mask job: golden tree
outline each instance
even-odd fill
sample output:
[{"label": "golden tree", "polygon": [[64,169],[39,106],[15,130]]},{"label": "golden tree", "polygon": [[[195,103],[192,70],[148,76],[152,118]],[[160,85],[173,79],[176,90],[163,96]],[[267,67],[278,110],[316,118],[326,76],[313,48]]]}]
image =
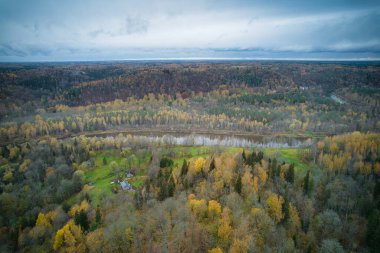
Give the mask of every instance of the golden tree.
[{"label": "golden tree", "polygon": [[208,253],[223,253],[222,249],[220,247],[217,247],[213,248],[209,250],[208,249]]},{"label": "golden tree", "polygon": [[194,163],[194,167],[195,173],[199,173],[204,167],[205,163],[205,159],[201,157],[197,159]]},{"label": "golden tree", "polygon": [[220,224],[218,228],[218,236],[219,240],[223,243],[228,243],[232,235],[233,229],[231,225],[231,212],[226,206],[223,210],[223,212],[220,219]]},{"label": "golden tree", "polygon": [[272,219],[278,223],[279,222],[283,219],[284,215],[282,211],[282,205],[284,201],[284,199],[280,196],[274,193],[270,193],[270,194],[266,201],[267,206],[267,210],[269,215]]},{"label": "golden tree", "polygon": [[213,217],[215,216],[219,216],[221,213],[221,206],[219,202],[218,204],[218,202],[214,200],[210,200],[208,203],[208,211],[209,215]]}]

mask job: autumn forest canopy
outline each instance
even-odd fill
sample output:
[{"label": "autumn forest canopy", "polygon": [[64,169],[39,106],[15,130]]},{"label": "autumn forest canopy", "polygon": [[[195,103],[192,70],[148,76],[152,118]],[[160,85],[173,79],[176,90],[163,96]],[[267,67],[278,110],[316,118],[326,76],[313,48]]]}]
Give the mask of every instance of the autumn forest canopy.
[{"label": "autumn forest canopy", "polygon": [[380,252],[380,64],[376,62],[228,61],[121,62],[0,63],[0,252],[285,252]]}]

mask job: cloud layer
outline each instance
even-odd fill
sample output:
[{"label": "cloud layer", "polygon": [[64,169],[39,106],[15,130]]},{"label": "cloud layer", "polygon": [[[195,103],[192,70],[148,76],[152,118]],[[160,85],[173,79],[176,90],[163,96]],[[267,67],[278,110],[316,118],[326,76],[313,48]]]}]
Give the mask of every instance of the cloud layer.
[{"label": "cloud layer", "polygon": [[3,0],[0,4],[0,61],[71,60],[98,60],[164,58],[320,58],[380,58],[380,1],[329,1],[325,0],[313,1],[296,0],[282,1],[228,1],[218,0],[202,1],[198,0],[188,1],[126,1],[120,0],[108,1],[92,0],[94,1]]}]

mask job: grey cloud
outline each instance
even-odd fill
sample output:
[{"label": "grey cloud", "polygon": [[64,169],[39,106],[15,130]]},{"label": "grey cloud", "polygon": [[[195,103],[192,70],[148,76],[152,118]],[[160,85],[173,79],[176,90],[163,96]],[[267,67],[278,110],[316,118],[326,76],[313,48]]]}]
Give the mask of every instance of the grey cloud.
[{"label": "grey cloud", "polygon": [[23,57],[27,56],[27,53],[19,49],[15,48],[10,45],[5,44],[1,44],[3,45],[0,45],[0,56],[12,56]]},{"label": "grey cloud", "polygon": [[32,46],[28,48],[28,53],[29,55],[42,56],[51,56],[53,52],[53,50],[50,50],[52,49],[36,46]]},{"label": "grey cloud", "polygon": [[125,22],[125,26],[123,30],[122,28],[122,32],[124,32],[127,34],[143,33],[147,32],[149,24],[149,21],[140,17],[127,17]]},{"label": "grey cloud", "polygon": [[117,29],[109,30],[101,28],[90,31],[88,34],[91,38],[96,38],[100,36],[106,36],[113,37],[125,35],[139,34],[143,34],[147,32],[149,27],[149,21],[146,19],[139,17],[127,17],[121,24],[118,30]]},{"label": "grey cloud", "polygon": [[[324,32],[330,35],[330,39],[335,41],[340,40],[346,40],[354,42],[367,42],[371,40],[378,40],[380,43],[380,26],[379,28],[380,20],[380,13],[373,12],[363,16],[353,19],[343,20],[336,24],[329,24],[322,28],[321,28],[320,32],[322,33]],[[329,42],[328,40],[325,42]]]},{"label": "grey cloud", "polygon": [[24,59],[79,59],[104,59],[149,57],[153,58],[178,56],[201,57],[242,57],[267,56],[271,54],[282,57],[317,54],[336,57],[340,52],[342,56],[363,56],[380,57],[380,2],[375,0],[320,0],[316,1],[294,0],[287,1],[257,0],[246,1],[212,0],[207,1],[197,0],[190,1],[180,0],[175,1],[135,0],[128,1],[120,0],[109,1],[103,0],[72,0],[60,1],[38,0],[33,1],[23,0],[1,0],[0,5],[0,61],[17,58]]},{"label": "grey cloud", "polygon": [[88,33],[88,34],[91,38],[95,38],[101,35],[111,35],[110,33],[102,29],[95,29],[97,30],[93,30]]},{"label": "grey cloud", "polygon": [[318,26],[309,29],[305,34],[305,39],[303,40],[312,45],[310,50],[322,52],[323,51],[353,51],[357,52],[364,51],[369,51],[378,52],[380,48],[380,31],[379,27],[380,21],[380,13],[376,12],[372,12],[361,16],[352,18],[350,17],[343,17],[333,22],[326,22]]}]

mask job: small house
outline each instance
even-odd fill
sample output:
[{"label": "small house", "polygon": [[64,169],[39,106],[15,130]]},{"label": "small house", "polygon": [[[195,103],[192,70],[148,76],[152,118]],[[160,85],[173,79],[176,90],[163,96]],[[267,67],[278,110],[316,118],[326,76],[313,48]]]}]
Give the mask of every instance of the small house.
[{"label": "small house", "polygon": [[126,177],[129,178],[136,176],[136,174],[135,169],[130,169],[129,172],[126,173]]},{"label": "small house", "polygon": [[131,185],[127,182],[126,181],[122,181],[120,184],[122,189],[125,190],[131,190],[132,189],[132,185]]}]

